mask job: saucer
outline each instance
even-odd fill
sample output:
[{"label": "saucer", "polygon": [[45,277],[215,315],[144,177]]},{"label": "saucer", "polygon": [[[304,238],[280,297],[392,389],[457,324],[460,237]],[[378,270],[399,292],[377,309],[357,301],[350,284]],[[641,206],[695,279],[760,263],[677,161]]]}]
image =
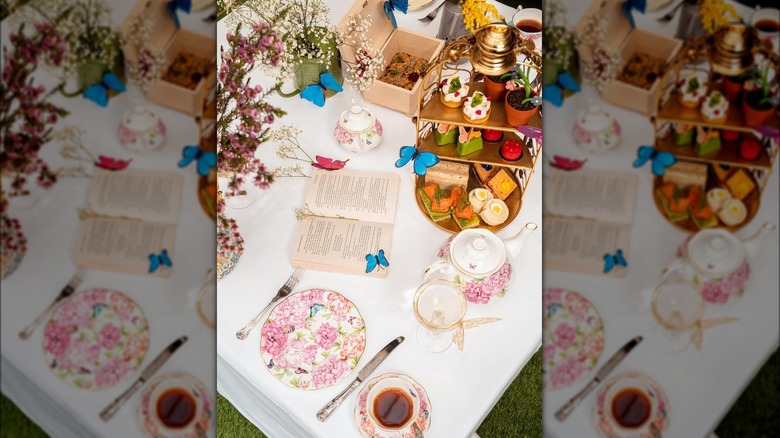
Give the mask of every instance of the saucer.
[{"label": "saucer", "polygon": [[543,319],[543,388],[553,390],[569,386],[577,382],[596,366],[604,345],[604,324],[595,307],[586,299],[576,292],[562,289],[553,288],[543,291],[544,314]]},{"label": "saucer", "polygon": [[369,380],[363,387],[358,394],[354,414],[355,423],[360,433],[363,438],[401,438],[414,436],[413,428],[412,424],[401,430],[392,432],[385,432],[378,429],[376,424],[373,419],[369,416],[367,403],[370,390],[381,380],[388,378],[399,378],[404,380],[411,384],[417,391],[419,398],[419,411],[417,417],[414,421],[424,433],[430,428],[431,419],[430,415],[431,407],[430,401],[426,392],[420,384],[410,377],[406,375],[394,373],[387,373]]},{"label": "saucer", "polygon": [[[633,372],[628,372],[611,378],[604,383],[597,393],[592,416],[597,432],[604,438],[655,438],[651,425],[653,423],[659,432],[663,432],[668,426],[669,419],[668,414],[668,399],[659,384],[644,374]],[[651,412],[655,412],[655,416],[642,428],[631,430],[620,429],[608,415],[607,397],[613,393],[612,388],[621,385],[639,387],[649,396],[653,405]]]},{"label": "saucer", "polygon": [[[170,372],[152,380],[143,391],[141,395],[141,400],[137,415],[137,420],[145,436],[156,438],[198,438],[203,435],[198,429],[207,432],[210,428],[213,414],[213,404],[209,396],[208,390],[200,381],[190,374],[179,372]],[[173,384],[170,386],[185,387],[196,400],[199,406],[198,419],[190,423],[186,428],[174,429],[167,428],[157,419],[153,400],[153,396],[157,396],[165,384]]]},{"label": "saucer", "polygon": [[260,351],[264,365],[274,377],[288,386],[306,390],[314,390],[336,384],[349,374],[357,365],[365,349],[366,335],[364,321],[354,304],[339,293],[320,289],[312,289],[290,295],[272,309],[261,330]]},{"label": "saucer", "polygon": [[96,390],[116,386],[141,365],[149,346],[149,325],[142,311],[134,301],[121,292],[107,289],[96,288],[76,293],[62,302],[53,312],[44,330],[43,341],[44,358],[54,374],[67,383],[81,389]]}]

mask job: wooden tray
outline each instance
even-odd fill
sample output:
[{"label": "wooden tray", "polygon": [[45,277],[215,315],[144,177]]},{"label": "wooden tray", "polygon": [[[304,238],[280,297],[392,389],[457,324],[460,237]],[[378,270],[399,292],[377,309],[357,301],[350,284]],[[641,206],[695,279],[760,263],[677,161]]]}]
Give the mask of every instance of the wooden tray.
[{"label": "wooden tray", "polygon": [[[508,218],[504,223],[495,226],[487,225],[480,217],[480,224],[475,228],[481,228],[496,232],[502,229],[511,223],[517,217],[522,205],[522,189],[512,169],[498,166],[506,171],[518,186],[504,201],[507,205],[509,212]],[[414,190],[417,203],[419,209],[426,219],[441,229],[454,233],[462,231],[452,217],[439,222],[434,222],[429,215],[419,192],[419,188],[425,187],[425,177],[417,176]],[[469,173],[469,179],[467,189],[469,192],[474,189],[483,187],[471,165]]]}]

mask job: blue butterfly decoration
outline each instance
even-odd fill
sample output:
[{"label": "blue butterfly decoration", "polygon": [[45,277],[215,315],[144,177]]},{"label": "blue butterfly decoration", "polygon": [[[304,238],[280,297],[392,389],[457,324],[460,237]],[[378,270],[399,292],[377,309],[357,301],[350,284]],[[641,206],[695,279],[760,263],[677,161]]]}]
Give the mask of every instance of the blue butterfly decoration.
[{"label": "blue butterfly decoration", "polygon": [[108,90],[114,90],[119,92],[123,92],[126,90],[125,86],[115,74],[109,71],[104,73],[100,83],[94,84],[88,87],[83,93],[83,97],[94,102],[102,107],[106,107],[108,103]]},{"label": "blue butterfly decoration", "polygon": [[637,158],[633,163],[633,167],[638,168],[644,165],[648,160],[652,160],[652,171],[655,176],[662,176],[667,168],[678,162],[676,156],[668,152],[658,151],[651,146],[640,146],[637,151]]},{"label": "blue butterfly decoration", "polygon": [[170,0],[166,5],[166,9],[168,14],[175,23],[176,28],[180,28],[180,21],[177,12],[179,9],[189,14],[191,10],[191,0]]},{"label": "blue butterfly decoration", "polygon": [[566,71],[562,71],[558,74],[556,83],[544,86],[542,92],[544,100],[546,100],[553,104],[554,106],[559,107],[563,104],[563,94],[564,90],[569,90],[574,92],[578,92],[581,90],[580,86],[574,78]]},{"label": "blue butterfly decoration", "polygon": [[216,166],[217,162],[217,157],[216,153],[209,151],[204,151],[197,147],[191,145],[189,146],[185,146],[182,151],[182,158],[178,163],[178,167],[182,168],[186,167],[195,160],[197,160],[197,173],[202,176],[207,176],[210,169]]},{"label": "blue butterfly decoration", "polygon": [[390,21],[394,28],[397,28],[397,22],[394,14],[394,10],[397,10],[406,15],[408,8],[408,0],[388,0],[384,2],[384,10],[385,14]]},{"label": "blue butterfly decoration", "polygon": [[635,23],[634,18],[632,14],[632,10],[636,10],[643,14],[645,13],[646,9],[646,0],[625,0],[621,5],[621,9],[623,14],[629,22],[632,29],[635,28]]},{"label": "blue butterfly decoration", "polygon": [[332,74],[328,72],[322,72],[319,77],[319,82],[306,86],[301,92],[301,98],[310,101],[319,107],[323,107],[325,102],[325,90],[328,89],[338,92],[343,91],[343,87],[340,85]]},{"label": "blue butterfly decoration", "polygon": [[427,168],[436,165],[440,160],[438,156],[430,152],[424,151],[419,151],[412,146],[402,146],[399,152],[400,158],[395,163],[395,167],[400,168],[406,165],[410,161],[414,161],[413,167],[414,173],[420,176],[424,176],[427,172]]},{"label": "blue butterfly decoration", "polygon": [[160,266],[164,266],[169,268],[172,267],[172,262],[170,258],[166,249],[163,249],[160,254],[150,253],[148,257],[150,263],[149,272],[150,273],[157,271]]},{"label": "blue butterfly decoration", "polygon": [[378,267],[381,269],[385,269],[382,267],[389,267],[389,263],[385,256],[383,249],[379,249],[378,254],[367,254],[365,257],[367,264],[365,273],[370,273]]},{"label": "blue butterfly decoration", "polygon": [[563,308],[563,304],[556,303],[547,307],[547,316],[549,317],[555,314],[559,309]]},{"label": "blue butterfly decoration", "polygon": [[104,303],[97,303],[97,304],[93,306],[91,316],[91,318],[96,318],[101,312],[107,308],[108,308],[108,305]]},{"label": "blue butterfly decoration", "polygon": [[613,270],[616,266],[627,267],[627,263],[625,258],[621,249],[618,249],[615,254],[605,253],[603,257],[604,259],[604,273],[607,273]]},{"label": "blue butterfly decoration", "polygon": [[325,307],[323,304],[315,303],[310,308],[310,317],[314,317],[317,313]]}]

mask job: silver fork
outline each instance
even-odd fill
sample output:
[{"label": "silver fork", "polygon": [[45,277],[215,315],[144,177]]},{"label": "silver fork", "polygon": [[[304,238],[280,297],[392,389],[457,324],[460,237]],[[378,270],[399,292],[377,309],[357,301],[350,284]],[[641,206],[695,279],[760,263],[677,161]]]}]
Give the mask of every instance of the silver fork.
[{"label": "silver fork", "polygon": [[444,5],[446,1],[442,1],[442,3],[438,5],[435,9],[425,16],[421,18],[418,19],[418,21],[425,22],[430,22],[435,19],[438,14],[440,10]]},{"label": "silver fork", "polygon": [[676,12],[685,2],[686,1],[682,1],[672,8],[669,12],[662,16],[657,19],[658,22],[662,23],[666,23],[671,21],[674,17]]},{"label": "silver fork", "polygon": [[259,312],[241,329],[236,333],[236,337],[240,340],[244,340],[261,319],[262,316],[270,306],[282,298],[286,297],[298,283],[301,275],[303,273],[304,269],[300,267],[295,267],[295,270],[284,284],[278,291],[275,297]]}]

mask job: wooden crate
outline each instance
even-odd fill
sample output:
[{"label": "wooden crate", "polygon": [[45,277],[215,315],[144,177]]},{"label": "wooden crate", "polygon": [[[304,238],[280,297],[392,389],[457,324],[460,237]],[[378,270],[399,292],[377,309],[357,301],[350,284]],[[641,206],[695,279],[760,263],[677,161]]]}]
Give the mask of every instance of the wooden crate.
[{"label": "wooden crate", "polygon": [[[661,58],[669,62],[676,56],[683,44],[682,40],[631,27],[621,10],[622,0],[595,0],[584,13],[577,25],[577,30],[582,31],[588,18],[592,14],[601,14],[606,16],[609,21],[609,28],[605,35],[607,39],[607,44],[619,50],[622,62],[617,74],[620,73],[635,52],[644,52],[655,57]],[[649,116],[656,112],[658,104],[658,99],[666,88],[674,85],[670,83],[661,83],[663,77],[659,77],[648,90],[616,79],[602,90],[601,95],[604,100],[614,104]],[[582,45],[577,49],[582,63],[589,63],[592,59],[590,46]]]},{"label": "wooden crate", "polygon": [[[371,27],[368,33],[373,47],[380,49],[385,61],[384,69],[397,52],[406,52],[414,56],[423,58],[432,63],[444,45],[444,41],[439,39],[403,29],[394,29],[384,13],[383,8],[384,0],[356,0],[339,24],[340,29],[345,29],[351,17],[357,14],[364,16],[370,16],[372,20]],[[378,80],[369,88],[363,92],[365,100],[403,113],[408,116],[412,116],[417,110],[419,93],[422,82],[423,74],[411,91]],[[353,63],[355,59],[353,47],[341,46],[340,51],[343,60]]]},{"label": "wooden crate", "polygon": [[[168,63],[182,51],[187,51],[199,56],[215,61],[216,57],[216,41],[214,37],[198,33],[185,29],[177,28],[168,15],[166,9],[166,0],[140,0],[124,20],[121,26],[123,32],[127,31],[133,18],[137,14],[148,14],[155,21],[151,32],[154,45],[165,53]],[[159,104],[193,116],[197,115],[201,110],[204,100],[215,91],[216,83],[216,62],[211,72],[199,82],[195,89],[190,89],[161,79],[146,92],[147,99]],[[135,47],[127,44],[122,48],[127,62],[133,63],[137,61],[138,55]]]}]

